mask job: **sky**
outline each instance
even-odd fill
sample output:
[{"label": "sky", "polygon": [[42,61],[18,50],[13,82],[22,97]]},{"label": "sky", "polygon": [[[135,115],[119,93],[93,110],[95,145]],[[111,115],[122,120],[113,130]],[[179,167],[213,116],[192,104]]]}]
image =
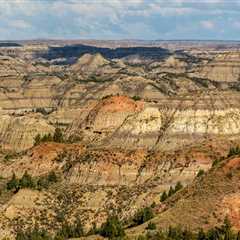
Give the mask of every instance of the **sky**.
[{"label": "sky", "polygon": [[0,0],[0,40],[40,39],[110,39],[114,40],[121,39],[164,40],[188,39],[195,40],[240,40],[240,0]]}]

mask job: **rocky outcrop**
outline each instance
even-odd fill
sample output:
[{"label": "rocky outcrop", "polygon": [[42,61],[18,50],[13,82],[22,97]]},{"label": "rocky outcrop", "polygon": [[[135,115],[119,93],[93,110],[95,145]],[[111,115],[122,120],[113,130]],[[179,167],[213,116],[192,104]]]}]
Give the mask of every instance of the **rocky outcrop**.
[{"label": "rocky outcrop", "polygon": [[[50,229],[55,231],[60,227],[61,223],[58,217],[62,214],[71,222],[77,216],[81,213],[81,219],[86,228],[90,228],[92,223],[95,222],[99,225],[106,219],[109,208],[119,209],[118,215],[127,219],[134,214],[136,210],[153,202],[159,203],[159,199],[160,193],[164,190],[168,190],[170,186],[174,186],[179,180],[185,185],[190,183],[200,169],[206,170],[210,168],[213,157],[225,156],[230,143],[225,142],[217,143],[205,142],[201,148],[197,146],[180,150],[175,152],[160,152],[150,153],[144,150],[126,151],[115,149],[93,149],[75,144],[67,144],[45,143],[35,147],[23,154],[17,156],[9,162],[1,162],[0,167],[0,171],[3,178],[10,178],[13,172],[20,178],[26,170],[34,177],[45,176],[54,169],[58,176],[58,183],[42,191],[23,189],[13,196],[0,207],[0,224],[8,223],[1,227],[1,231],[9,234],[10,230],[16,231],[15,227],[21,222],[23,228],[29,227],[33,222],[46,229]],[[48,215],[48,221],[45,220]]]},{"label": "rocky outcrop", "polygon": [[32,147],[34,143],[34,139],[37,134],[43,135],[49,133],[54,133],[54,127],[49,125],[48,123],[39,116],[21,116],[17,117],[6,115],[2,115],[0,118],[0,141],[2,150],[21,151]]},{"label": "rocky outcrop", "polygon": [[200,76],[216,81],[221,82],[230,82],[239,81],[240,79],[240,53],[238,52],[226,52],[218,55],[212,60],[210,61],[202,67],[199,71]]},{"label": "rocky outcrop", "polygon": [[[167,228],[170,226],[178,226],[179,224],[184,227],[188,227],[190,229],[195,230],[202,228],[207,230],[216,226],[220,226],[226,217],[230,220],[234,230],[239,231],[239,194],[239,169],[240,159],[236,155],[235,157],[227,158],[220,161],[213,166],[210,171],[209,171],[202,176],[197,178],[187,187],[171,198],[164,202],[164,208],[160,209],[155,218],[150,221],[153,222],[160,227]],[[129,230],[129,234],[144,232],[147,224],[145,224]]]},{"label": "rocky outcrop", "polygon": [[115,96],[113,97],[108,97],[100,101],[96,106],[91,109],[85,119],[82,121],[78,119],[74,121],[67,131],[69,136],[77,136],[85,141],[98,141],[106,137],[113,132],[123,124],[130,115],[134,115],[135,113],[140,111],[143,107],[143,102],[137,102],[125,96]]},{"label": "rocky outcrop", "polygon": [[75,64],[71,66],[71,70],[74,72],[76,72],[88,74],[94,73],[97,69],[105,65],[109,64],[109,61],[104,58],[101,54],[97,54],[93,55],[89,54],[83,54],[85,55],[81,56]]},{"label": "rocky outcrop", "polygon": [[183,60],[185,59],[177,58],[179,57],[172,55],[174,56],[169,56],[168,58],[161,62],[154,62],[149,65],[149,67],[151,70],[151,72],[156,74],[157,73],[165,72],[174,73],[182,73],[186,72],[188,65],[188,63]]},{"label": "rocky outcrop", "polygon": [[179,147],[189,144],[209,136],[228,137],[228,138],[237,137],[240,131],[240,124],[239,126],[240,116],[239,107],[237,103],[237,96],[231,100],[233,108],[228,107],[219,96],[210,95],[213,99],[207,99],[207,95],[202,95],[199,99],[174,100],[170,104],[167,100],[163,100],[160,104],[144,103],[140,101],[135,101],[127,97],[121,96],[110,97],[101,101],[92,108],[85,117],[85,119],[81,118],[75,120],[71,127],[67,130],[69,136],[75,135],[87,144],[96,144],[100,146],[104,145],[109,147],[114,146],[128,149],[145,148],[150,149],[154,147],[160,147],[164,149]]}]

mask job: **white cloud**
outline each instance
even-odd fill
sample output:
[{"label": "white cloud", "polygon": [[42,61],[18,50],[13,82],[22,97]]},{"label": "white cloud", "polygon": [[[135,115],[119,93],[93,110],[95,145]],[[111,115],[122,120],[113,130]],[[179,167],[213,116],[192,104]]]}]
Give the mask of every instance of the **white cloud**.
[{"label": "white cloud", "polygon": [[[232,29],[239,28],[239,16],[240,6],[237,0],[158,0],[0,0],[0,29],[5,29],[9,32],[13,29],[18,30],[23,34],[33,36],[54,36],[54,34],[60,37],[78,37],[80,32],[86,38],[91,37],[102,38],[100,37],[111,38],[125,38],[139,36],[157,38],[169,33],[173,36],[178,28],[183,29],[187,26],[184,37],[188,38],[192,33],[201,35],[198,32],[194,33],[196,24],[202,28],[203,32],[209,34],[213,34],[217,30],[216,26],[222,26],[227,21],[225,17],[232,16],[232,22],[227,24]],[[12,29],[6,29],[9,25]],[[182,30],[179,30],[180,37]],[[22,29],[26,29],[26,31],[20,31]]]},{"label": "white cloud", "polygon": [[240,21],[235,21],[233,24],[234,27],[238,29],[240,29]]},{"label": "white cloud", "polygon": [[204,20],[200,22],[201,26],[206,29],[214,29],[215,27],[215,23],[212,21],[208,20]]},{"label": "white cloud", "polygon": [[30,28],[31,26],[31,24],[23,20],[12,20],[14,21],[10,21],[8,25],[11,27],[19,29],[23,29]]},{"label": "white cloud", "polygon": [[33,16],[40,11],[45,9],[48,2],[44,1],[40,1],[36,0],[37,1],[27,0],[11,0],[7,1],[1,1],[0,8],[0,16],[13,16],[22,15],[29,16]]}]

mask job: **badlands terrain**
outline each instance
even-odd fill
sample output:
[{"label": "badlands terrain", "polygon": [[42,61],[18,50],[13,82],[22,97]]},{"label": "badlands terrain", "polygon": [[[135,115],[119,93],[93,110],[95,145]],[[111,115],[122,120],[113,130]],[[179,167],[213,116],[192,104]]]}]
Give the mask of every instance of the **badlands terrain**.
[{"label": "badlands terrain", "polygon": [[[240,159],[238,146],[240,142],[240,45],[236,43],[216,42],[197,42],[85,41],[81,42],[45,41],[23,41],[15,43],[0,43],[0,239],[33,239],[24,237],[24,233],[34,231],[45,231],[56,239],[65,239],[83,236],[82,239],[101,239],[109,236],[102,233],[101,228],[110,216],[117,216],[127,239],[150,239],[149,234],[172,227],[180,226],[194,232],[200,229],[207,231],[228,222],[236,233],[240,228],[240,187],[239,183]],[[76,234],[67,234],[67,227],[73,226],[77,220],[84,232]],[[145,211],[151,217],[135,219]],[[125,239],[121,233],[118,237]],[[41,237],[35,239],[51,239]]]}]

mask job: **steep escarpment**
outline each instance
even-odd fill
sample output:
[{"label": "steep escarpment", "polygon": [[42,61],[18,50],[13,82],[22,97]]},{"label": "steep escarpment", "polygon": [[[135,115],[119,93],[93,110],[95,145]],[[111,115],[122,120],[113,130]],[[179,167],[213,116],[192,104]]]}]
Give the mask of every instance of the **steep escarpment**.
[{"label": "steep escarpment", "polygon": [[[79,216],[86,229],[90,228],[94,222],[98,225],[105,221],[111,209],[115,209],[121,220],[127,221],[141,208],[152,205],[157,216],[153,221],[159,226],[166,227],[184,222],[194,229],[201,227],[207,228],[218,224],[226,214],[231,217],[234,224],[238,228],[239,212],[238,172],[239,158],[226,158],[230,148],[239,144],[240,122],[240,85],[238,79],[238,61],[240,57],[238,51],[194,50],[186,50],[167,52],[165,56],[157,57],[157,52],[149,48],[152,58],[146,58],[144,53],[138,54],[125,49],[128,54],[120,54],[118,49],[112,51],[117,54],[109,58],[96,52],[85,52],[71,65],[53,65],[63,63],[66,59],[54,59],[50,61],[42,59],[23,59],[7,57],[0,57],[0,215],[0,236],[14,236],[20,226],[25,229],[36,225],[55,234],[66,222],[71,223]],[[179,182],[186,188],[160,204],[160,195]],[[145,229],[145,225],[131,230],[134,234]],[[37,134],[46,136],[34,144],[34,139]],[[58,138],[49,135],[58,132]]]},{"label": "steep escarpment", "polygon": [[240,60],[240,53],[238,52],[229,52],[225,53],[221,53],[214,58],[214,59],[210,61],[201,68],[199,73],[202,76],[209,79],[221,82],[230,82],[239,81],[240,77],[240,72],[239,68],[240,64],[239,58]]},{"label": "steep escarpment", "polygon": [[[137,210],[154,202],[160,205],[160,196],[163,191],[168,189],[179,181],[184,185],[190,184],[200,170],[208,170],[211,166],[214,159],[218,159],[227,155],[229,147],[232,143],[225,141],[208,140],[200,144],[176,151],[162,152],[150,152],[142,150],[128,151],[117,149],[96,149],[76,144],[68,144],[46,143],[36,146],[25,153],[14,156],[9,160],[1,161],[0,168],[2,175],[1,184],[2,194],[0,198],[2,204],[0,217],[1,233],[9,234],[17,231],[17,226],[21,223],[22,228],[31,227],[34,222],[43,228],[52,231],[57,231],[61,226],[63,219],[68,219],[69,223],[80,214],[84,227],[89,228],[94,221],[98,226],[106,219],[109,209],[115,208],[122,219],[129,219]],[[44,189],[22,189],[15,193],[7,191],[4,186],[14,172],[17,178],[21,178],[26,171],[35,179],[46,176],[53,171],[57,174],[58,181]]]},{"label": "steep escarpment", "polygon": [[[229,219],[235,230],[239,230],[239,201],[237,200],[239,196],[239,162],[240,164],[239,156],[235,156],[222,160],[216,161],[213,167],[206,173],[196,178],[191,184],[174,196],[163,203],[164,207],[160,211],[155,218],[150,221],[154,222],[159,228],[167,228],[169,225],[174,226],[181,225],[193,230],[196,230],[200,228],[208,229],[220,225],[226,217]],[[129,234],[145,231],[144,229],[145,225],[129,230]]]},{"label": "steep escarpment", "polygon": [[143,107],[143,102],[137,102],[125,96],[116,96],[112,97],[108,97],[102,100],[95,106],[91,109],[86,117],[82,122],[77,119],[73,123],[71,127],[67,131],[69,136],[77,137],[85,141],[98,141],[106,137],[122,125],[125,120],[131,115],[133,115],[137,112],[141,111]]},{"label": "steep escarpment", "polygon": [[57,68],[55,70],[50,68],[45,72],[37,67],[32,63],[26,62],[22,60],[8,57],[0,57],[0,72],[1,76],[0,87],[0,105],[2,109],[6,110],[6,112],[12,112],[17,111],[19,112],[30,111],[37,108],[51,108],[56,107],[57,103],[56,99],[57,91],[53,89],[53,85],[55,87],[61,83],[61,78],[53,73]]},{"label": "steep escarpment", "polygon": [[38,134],[42,135],[54,132],[54,127],[50,125],[43,119],[39,116],[21,116],[17,117],[6,115],[1,115],[0,122],[0,141],[2,150],[19,151],[25,150],[33,146],[35,136]]},{"label": "steep escarpment", "polygon": [[[177,181],[181,181],[184,185],[190,183],[200,169],[208,169],[212,161],[212,153],[208,145],[201,150],[194,147],[173,153],[169,152],[164,153],[160,152],[151,155],[147,152],[142,150],[130,151],[124,151],[116,149],[90,149],[80,145],[72,144],[66,144],[46,143],[35,147],[25,153],[14,157],[7,161],[1,161],[0,171],[3,175],[1,181],[6,181],[11,178],[13,171],[19,179],[26,171],[34,178],[45,176],[51,171],[55,171],[58,177],[58,181],[46,189],[39,190],[33,189],[22,189],[16,193],[9,196],[9,191],[2,189],[1,201],[6,200],[1,208],[0,221],[1,226],[1,231],[9,234],[9,230],[17,231],[17,227],[20,222],[23,228],[31,227],[32,223],[36,223],[43,228],[56,231],[61,225],[61,215],[70,221],[80,214],[84,224],[87,228],[94,222],[100,224],[106,219],[109,207],[118,209],[119,213],[122,218],[127,218],[135,213],[138,209],[155,201],[159,202],[160,193],[171,185],[175,185]],[[218,147],[214,148],[215,154],[221,156],[226,154],[222,147],[220,151]]]},{"label": "steep escarpment", "polygon": [[[51,70],[39,73],[37,66],[21,75],[14,75],[14,81],[8,85],[8,80],[1,80],[2,87],[0,93],[0,105],[5,113],[16,113],[24,114],[30,111],[41,111],[52,125],[61,124],[67,131],[67,136],[75,135],[77,140],[82,140],[86,143],[120,146],[131,148],[145,147],[149,149],[153,147],[155,143],[164,140],[162,146],[170,147],[181,146],[177,142],[180,136],[184,146],[195,141],[200,137],[204,137],[208,135],[221,135],[232,136],[238,134],[239,96],[238,91],[239,87],[237,82],[221,82],[204,77],[197,77],[187,72],[192,66],[186,58],[169,57],[158,65],[159,71],[155,71],[153,67],[145,66],[144,64],[138,65],[118,64],[118,61],[109,61],[98,54],[94,55],[88,54],[81,57],[77,63],[70,67],[63,74],[63,68],[52,66]],[[127,96],[122,102],[127,101],[127,97],[137,100],[142,100],[142,109],[120,109],[114,112],[100,107],[102,100],[110,95],[116,95]],[[179,67],[179,71],[166,71],[165,67],[171,69]],[[27,66],[22,60],[21,65],[20,72]],[[111,102],[105,101],[105,108],[108,104],[111,109]],[[200,63],[194,62],[194,66]],[[54,113],[48,115],[49,111]]]},{"label": "steep escarpment", "polygon": [[[183,144],[188,144],[191,142],[197,141],[201,138],[212,135],[225,136],[234,136],[236,137],[240,130],[239,127],[239,109],[216,110],[212,112],[208,110],[191,109],[181,110],[171,110],[152,108],[148,108],[133,117],[129,117],[122,127],[115,131],[113,135],[109,138],[112,145],[116,145],[128,147],[145,147],[150,148],[156,144],[163,148],[168,147],[172,148],[179,147]],[[180,141],[179,136],[182,136]]]},{"label": "steep escarpment", "polygon": [[143,103],[143,101],[135,101],[125,96],[118,96],[112,97],[99,101],[85,116],[85,118],[77,118],[67,130],[68,135],[83,141],[88,144],[104,145],[109,147],[114,146],[129,149],[143,148],[150,149],[154,147],[159,148],[166,149],[179,147],[203,140],[206,136],[214,136],[230,138],[238,138],[240,117],[238,100],[239,96],[236,94],[230,97],[229,92],[225,92],[226,97],[217,95],[217,91],[211,91],[213,92],[197,94],[195,98],[188,96],[182,96],[178,98],[163,99],[160,103]]},{"label": "steep escarpment", "polygon": [[107,61],[101,54],[92,55],[90,54],[86,54],[82,56],[81,56],[75,64],[71,66],[71,69],[74,71],[80,72],[85,73],[83,72],[87,73],[87,72],[91,74],[92,73],[104,65],[110,64],[109,63],[108,59]]}]

